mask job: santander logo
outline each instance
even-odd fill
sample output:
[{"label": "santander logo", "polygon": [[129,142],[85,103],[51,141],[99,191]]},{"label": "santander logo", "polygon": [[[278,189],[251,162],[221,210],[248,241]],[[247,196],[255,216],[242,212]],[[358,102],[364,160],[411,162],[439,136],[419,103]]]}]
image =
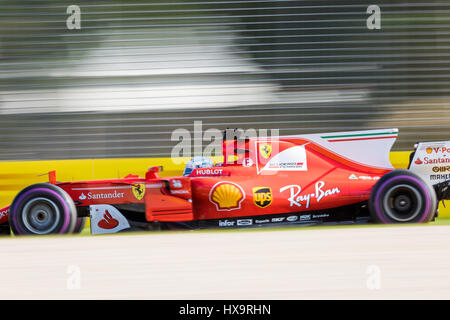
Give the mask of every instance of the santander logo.
[{"label": "santander logo", "polygon": [[98,222],[98,226],[103,229],[112,229],[118,226],[119,223],[118,220],[114,219],[106,209],[104,216],[104,219],[103,219]]},{"label": "santander logo", "polygon": [[421,158],[417,158],[417,161],[416,159],[415,164],[419,165],[423,163],[420,159]]}]

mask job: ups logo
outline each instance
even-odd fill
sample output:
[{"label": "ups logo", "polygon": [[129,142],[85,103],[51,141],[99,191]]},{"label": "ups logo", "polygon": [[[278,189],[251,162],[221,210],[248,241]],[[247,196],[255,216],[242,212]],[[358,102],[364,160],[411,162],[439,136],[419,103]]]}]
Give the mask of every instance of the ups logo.
[{"label": "ups logo", "polygon": [[271,188],[267,187],[256,187],[252,189],[253,193],[253,200],[256,206],[263,208],[265,208],[269,206],[272,202],[273,198],[273,196]]}]

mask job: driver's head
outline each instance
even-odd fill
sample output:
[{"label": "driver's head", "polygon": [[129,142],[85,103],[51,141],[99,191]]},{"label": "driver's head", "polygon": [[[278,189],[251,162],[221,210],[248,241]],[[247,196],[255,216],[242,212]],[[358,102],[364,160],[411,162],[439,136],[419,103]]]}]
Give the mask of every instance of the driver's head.
[{"label": "driver's head", "polygon": [[194,169],[199,168],[204,168],[213,167],[214,163],[212,159],[206,157],[200,156],[196,156],[189,160],[189,161],[186,165],[183,174],[183,176],[187,176],[191,174]]}]

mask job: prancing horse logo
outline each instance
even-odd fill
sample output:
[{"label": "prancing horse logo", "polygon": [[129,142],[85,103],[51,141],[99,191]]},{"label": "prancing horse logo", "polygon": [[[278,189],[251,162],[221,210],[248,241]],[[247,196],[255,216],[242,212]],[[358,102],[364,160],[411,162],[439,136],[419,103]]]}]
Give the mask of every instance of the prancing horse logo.
[{"label": "prancing horse logo", "polygon": [[268,159],[270,157],[272,149],[272,145],[270,144],[263,144],[259,146],[259,150],[261,155],[264,159]]},{"label": "prancing horse logo", "polygon": [[145,193],[145,184],[143,183],[137,183],[132,185],[132,189],[133,195],[137,198],[135,199],[140,200],[144,197]]}]

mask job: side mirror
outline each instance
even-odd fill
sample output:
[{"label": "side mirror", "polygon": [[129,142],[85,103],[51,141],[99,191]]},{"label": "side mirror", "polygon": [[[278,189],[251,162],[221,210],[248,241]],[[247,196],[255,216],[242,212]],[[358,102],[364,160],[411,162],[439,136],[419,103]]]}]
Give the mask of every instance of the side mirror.
[{"label": "side mirror", "polygon": [[161,166],[153,166],[155,167],[150,167],[147,172],[145,176],[146,179],[157,179],[159,178],[159,174],[158,173],[163,171],[163,167]]}]

